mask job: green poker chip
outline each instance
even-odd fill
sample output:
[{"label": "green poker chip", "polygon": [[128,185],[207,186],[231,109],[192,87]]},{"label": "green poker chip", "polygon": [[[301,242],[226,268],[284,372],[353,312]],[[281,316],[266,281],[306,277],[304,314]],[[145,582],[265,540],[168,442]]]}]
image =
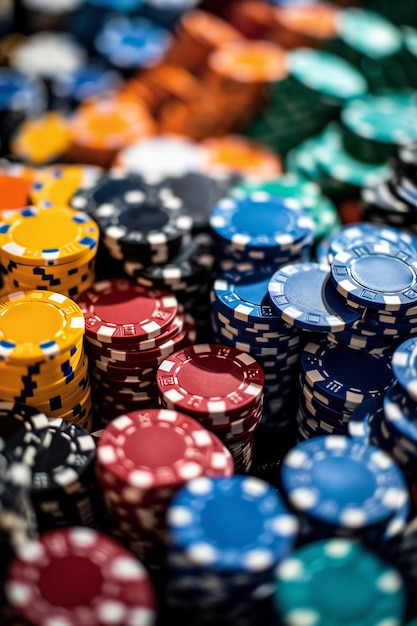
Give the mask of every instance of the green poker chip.
[{"label": "green poker chip", "polygon": [[341,102],[360,96],[367,91],[367,83],[360,72],[345,60],[332,53],[306,48],[300,48],[287,54],[287,65],[290,75],[306,87],[336,101]]},{"label": "green poker chip", "polygon": [[338,35],[342,41],[344,43],[358,53],[374,59],[382,59],[394,55],[400,51],[402,42],[399,29],[379,14],[375,12],[358,8],[350,8],[339,12],[336,18],[336,26]]},{"label": "green poker chip", "polygon": [[308,544],[295,551],[278,565],[276,572],[275,604],[284,626],[298,626],[306,624],[312,626],[402,626],[405,609],[405,594],[402,580],[397,571],[358,543],[343,539],[331,539]]}]

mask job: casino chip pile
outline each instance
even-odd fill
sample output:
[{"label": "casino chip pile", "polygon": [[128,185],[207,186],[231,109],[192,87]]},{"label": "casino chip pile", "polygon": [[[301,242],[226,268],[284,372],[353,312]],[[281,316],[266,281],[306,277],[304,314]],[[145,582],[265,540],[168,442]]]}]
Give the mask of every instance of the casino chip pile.
[{"label": "casino chip pile", "polygon": [[216,434],[232,454],[236,472],[248,472],[251,466],[253,453],[254,433],[262,418],[264,381],[264,374],[260,365],[251,355],[228,346],[219,344],[197,344],[175,352],[160,363],[156,377],[160,406],[184,412],[197,420],[209,430]]},{"label": "casino chip pile", "polygon": [[188,619],[186,623],[197,624],[202,611],[210,624],[220,620],[252,626],[267,618],[262,609],[271,598],[274,567],[291,552],[297,537],[297,520],[289,512],[278,494],[267,482],[251,477],[233,476],[219,479],[197,478],[189,482],[174,497],[168,511],[167,518],[169,542],[167,576],[167,602],[169,607],[183,610]]},{"label": "casino chip pile", "polygon": [[361,192],[361,196],[364,219],[376,224],[385,224],[406,229],[412,233],[416,233],[415,214],[417,206],[417,142],[413,141],[401,147],[396,153],[392,161],[392,174],[387,180],[377,185],[366,187]]},{"label": "casino chip pile", "polygon": [[213,328],[218,341],[248,354],[255,358],[261,366],[264,373],[264,405],[260,429],[269,431],[269,436],[275,435],[282,438],[284,430],[292,427],[297,401],[298,360],[301,348],[301,333],[292,327],[275,314],[268,299],[268,284],[276,266],[266,265],[255,269],[249,264],[242,264],[220,275],[214,283],[211,295],[212,319]]},{"label": "casino chip pile", "polygon": [[289,505],[300,521],[300,533],[304,542],[327,538],[340,537],[361,538],[361,541],[371,546],[381,545],[403,531],[409,511],[409,494],[402,472],[388,454],[380,449],[344,436],[333,435],[316,437],[299,443],[287,453],[282,462],[281,474],[282,488]]},{"label": "casino chip pile", "polygon": [[166,549],[166,512],[172,498],[178,490],[190,480],[199,477],[227,477],[233,475],[233,460],[227,449],[216,436],[187,415],[167,409],[150,409],[142,411],[137,410],[115,418],[104,430],[99,440],[97,450],[97,476],[104,495],[108,521],[111,531],[150,568],[157,569],[163,565]]},{"label": "casino chip pile", "polygon": [[297,626],[307,617],[313,624],[346,624],[346,626],[381,626],[386,623],[398,626],[404,623],[405,607],[405,591],[403,582],[397,570],[359,544],[347,539],[333,539],[314,542],[296,549],[293,554],[279,564],[276,570],[275,602],[284,626]]},{"label": "casino chip pile", "polygon": [[127,550],[112,538],[102,532],[79,526],[45,532],[39,538],[25,544],[17,553],[10,568],[6,585],[7,598],[17,615],[38,625],[51,621],[65,623],[69,626],[87,626],[106,623],[110,613],[114,626],[126,626],[126,624],[153,625],[156,621],[156,600],[154,588],[148,573],[141,563]]},{"label": "casino chip pile", "polygon": [[15,292],[0,299],[0,396],[3,400],[12,402],[16,401],[32,406],[49,417],[65,419],[90,429],[92,425],[92,408],[90,382],[88,372],[88,360],[83,348],[84,326],[84,316],[79,306],[72,300],[61,294],[48,291],[35,290]]},{"label": "casino chip pile", "polygon": [[3,211],[0,226],[0,260],[4,283],[2,293],[6,294],[18,290],[26,291],[39,290],[55,291],[69,297],[73,298],[91,286],[95,279],[94,265],[99,233],[97,225],[86,213],[72,211],[69,207],[40,207],[30,206],[20,210],[7,212]]},{"label": "casino chip pile", "polygon": [[114,279],[96,283],[79,298],[78,302],[85,319],[85,348],[89,358],[95,415],[99,428],[118,415],[136,409],[157,406],[156,369],[166,357],[180,348],[195,341],[195,325],[193,319],[183,311],[176,299],[170,292],[146,289],[127,279]]}]

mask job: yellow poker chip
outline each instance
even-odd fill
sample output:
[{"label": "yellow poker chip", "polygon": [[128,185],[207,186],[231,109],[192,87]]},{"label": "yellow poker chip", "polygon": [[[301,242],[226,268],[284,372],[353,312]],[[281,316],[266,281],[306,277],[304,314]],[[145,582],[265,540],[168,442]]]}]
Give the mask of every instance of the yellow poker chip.
[{"label": "yellow poker chip", "polygon": [[30,119],[22,123],[11,144],[11,152],[33,165],[41,165],[55,161],[67,153],[72,143],[72,132],[70,123],[64,116],[56,112],[50,112],[35,120]]},{"label": "yellow poker chip", "polygon": [[21,365],[48,360],[68,352],[82,341],[84,333],[84,316],[79,306],[71,299],[61,294],[48,291],[33,290],[26,292],[15,292],[5,297],[0,299],[0,360],[7,361]]},{"label": "yellow poker chip", "polygon": [[103,169],[97,166],[83,165],[64,165],[59,165],[42,168],[35,171],[34,180],[29,193],[32,204],[39,206],[69,206],[69,201],[77,190],[81,188],[89,188],[96,184],[99,179],[103,174]]},{"label": "yellow poker chip", "polygon": [[0,247],[5,257],[27,265],[59,265],[80,259],[92,250],[97,250],[99,234],[98,225],[87,214],[63,207],[42,208],[31,206],[19,211],[12,212],[0,222]]}]

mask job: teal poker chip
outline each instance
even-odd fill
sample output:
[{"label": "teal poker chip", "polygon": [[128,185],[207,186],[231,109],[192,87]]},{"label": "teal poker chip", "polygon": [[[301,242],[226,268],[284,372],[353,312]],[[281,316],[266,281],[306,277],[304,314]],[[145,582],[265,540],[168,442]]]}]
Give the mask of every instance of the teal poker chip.
[{"label": "teal poker chip", "polygon": [[400,51],[401,47],[401,35],[399,30],[390,22],[378,13],[364,9],[358,8],[350,8],[339,12],[336,18],[336,26],[339,37],[344,43],[358,53],[374,59],[382,59],[390,56]]},{"label": "teal poker chip", "polygon": [[405,591],[403,582],[397,570],[384,562],[378,557],[359,543],[344,539],[333,539],[315,542],[297,549],[293,554],[279,565],[276,571],[275,605],[286,626],[299,626],[303,624],[318,626],[381,626],[386,623],[392,626],[401,626],[405,612]]}]

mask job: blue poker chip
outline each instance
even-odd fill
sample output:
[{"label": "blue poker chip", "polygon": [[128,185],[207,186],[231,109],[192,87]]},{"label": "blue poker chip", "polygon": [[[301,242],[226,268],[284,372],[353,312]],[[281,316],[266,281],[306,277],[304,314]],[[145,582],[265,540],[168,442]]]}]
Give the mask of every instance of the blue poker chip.
[{"label": "blue poker chip", "polygon": [[364,443],[370,443],[371,430],[374,420],[379,420],[383,416],[384,406],[383,397],[379,397],[375,398],[369,398],[356,407],[349,418],[348,425],[348,435],[354,439],[358,439]]},{"label": "blue poker chip", "polygon": [[269,256],[277,255],[278,251],[287,251],[303,242],[312,241],[314,234],[314,223],[297,201],[290,198],[282,198],[258,191],[241,198],[230,197],[220,200],[213,209],[210,219],[210,224],[215,233],[224,240],[231,243],[236,249],[244,250],[248,248],[255,249],[260,255],[263,251]]},{"label": "blue poker chip", "polygon": [[416,305],[417,301],[417,258],[416,253],[386,242],[373,242],[364,241],[347,247],[336,255],[331,266],[331,273],[332,279],[338,291],[350,301],[364,307],[396,311],[403,310]]},{"label": "blue poker chip", "polygon": [[0,111],[22,112],[29,117],[35,117],[41,115],[46,108],[47,102],[46,92],[41,82],[34,78],[27,76],[8,68],[0,68]]},{"label": "blue poker chip", "polygon": [[208,567],[219,572],[257,572],[268,571],[291,551],[297,535],[298,525],[295,517],[289,513],[275,489],[265,481],[252,477],[236,475],[228,478],[198,478],[190,481],[174,497],[168,510],[167,521],[169,541],[172,545],[186,556],[190,564],[198,568]]},{"label": "blue poker chip", "polygon": [[230,319],[252,324],[261,324],[269,331],[279,331],[286,328],[283,321],[276,315],[271,306],[268,295],[268,287],[269,281],[275,270],[273,266],[265,265],[258,268],[244,271],[240,269],[231,270],[221,275],[214,283],[212,291],[212,298],[219,310],[224,311],[225,315]]},{"label": "blue poker chip", "polygon": [[114,66],[121,69],[135,68],[152,66],[162,59],[172,42],[172,36],[169,31],[142,17],[136,18],[130,18],[118,16],[109,20],[103,27],[95,39],[95,44],[97,51]]},{"label": "blue poker chip", "polygon": [[121,12],[124,11],[135,11],[143,5],[143,0],[85,0],[90,4],[103,8]]},{"label": "blue poker chip", "polygon": [[384,406],[385,422],[387,426],[398,438],[402,437],[408,440],[412,446],[417,448],[417,403],[411,399],[398,383],[394,382],[387,391],[384,397]]},{"label": "blue poker chip", "polygon": [[305,382],[302,386],[302,396],[300,400],[303,400],[314,417],[322,417],[327,422],[343,428],[349,422],[351,415],[351,411],[336,410],[332,408],[331,404],[328,404],[319,397],[315,395],[314,391]]},{"label": "blue poker chip", "polygon": [[385,452],[345,436],[332,435],[308,440],[298,444],[284,457],[281,472],[281,481],[287,497],[293,508],[317,522],[336,527],[356,530],[382,523],[388,523],[402,502],[409,496],[400,470]]},{"label": "blue poker chip", "polygon": [[358,244],[364,240],[377,242],[381,240],[411,251],[413,251],[413,243],[416,239],[410,234],[393,227],[387,226],[382,226],[365,222],[357,222],[359,223],[348,224],[342,227],[328,238],[328,250],[327,252],[328,262],[331,263],[336,254],[342,251],[347,247],[353,244]]},{"label": "blue poker chip", "polygon": [[327,334],[327,339],[332,343],[340,343],[354,350],[364,350],[370,354],[379,355],[391,355],[395,348],[395,344],[393,344],[393,337],[389,336],[388,337],[374,336],[369,337],[355,332],[352,328],[346,331],[342,331],[336,334],[330,333]]},{"label": "blue poker chip", "polygon": [[268,292],[272,307],[277,314],[290,325],[305,330],[317,332],[337,332],[345,329],[361,318],[363,312],[358,308],[353,308],[347,305],[345,299],[336,290],[330,279],[329,266],[311,262],[288,265],[280,269],[272,276],[268,286]]},{"label": "blue poker chip", "polygon": [[392,367],[395,376],[401,386],[413,401],[417,401],[417,338],[412,338],[405,341],[398,346],[394,352],[392,360]]},{"label": "blue poker chip", "polygon": [[101,96],[116,91],[121,85],[121,76],[114,70],[110,70],[102,66],[95,63],[91,63],[75,69],[71,72],[58,77],[54,82],[53,87],[54,95],[58,98],[80,103],[91,97]]},{"label": "blue poker chip", "polygon": [[360,350],[353,350],[339,343],[324,342],[320,343],[308,342],[301,354],[301,371],[310,387],[331,400],[334,408],[340,408],[347,407],[353,409],[365,399],[383,395],[392,382],[392,371],[389,359]]}]

